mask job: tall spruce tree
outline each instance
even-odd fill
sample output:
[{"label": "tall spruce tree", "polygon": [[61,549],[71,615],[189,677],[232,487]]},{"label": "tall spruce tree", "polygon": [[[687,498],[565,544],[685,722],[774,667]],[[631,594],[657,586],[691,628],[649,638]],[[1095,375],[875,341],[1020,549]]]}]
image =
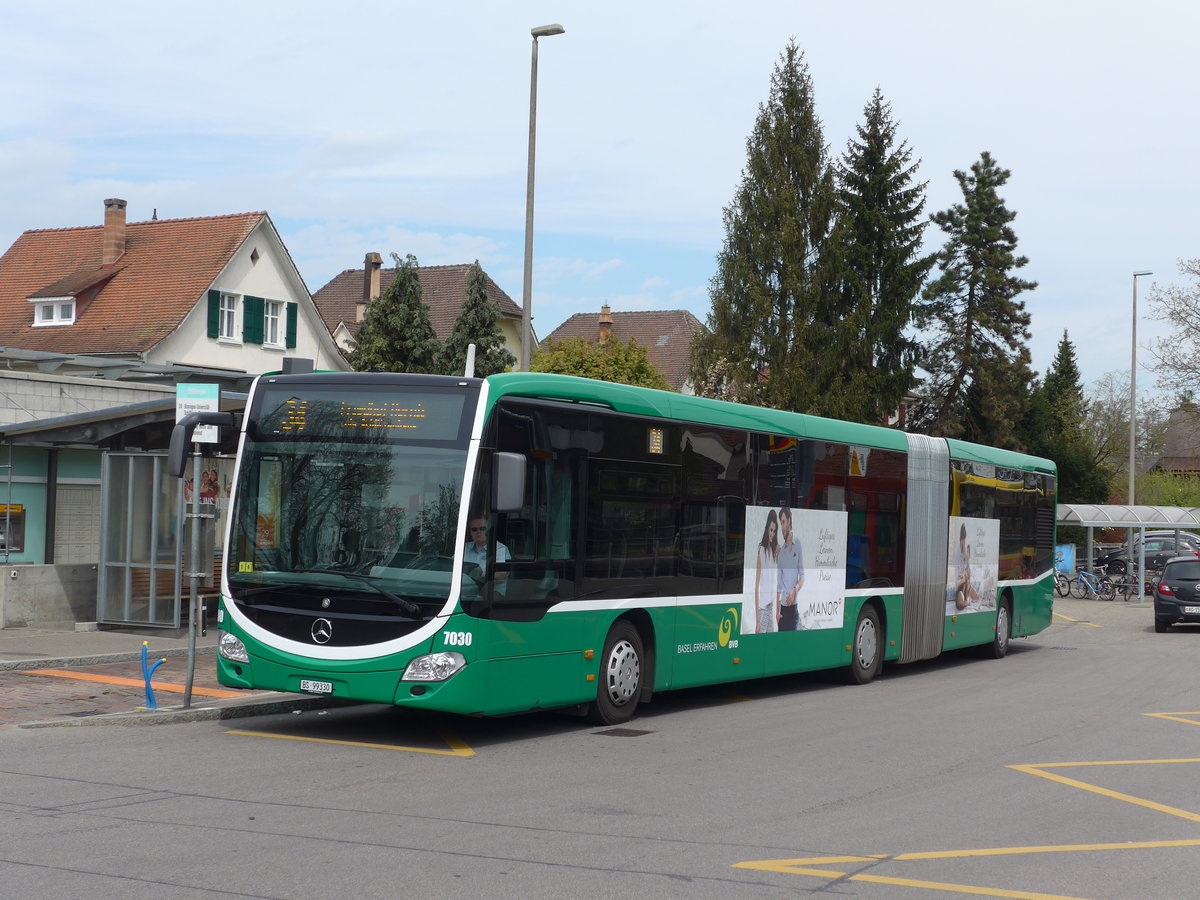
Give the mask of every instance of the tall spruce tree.
[{"label": "tall spruce tree", "polygon": [[1111,469],[1098,460],[1098,451],[1086,426],[1088,411],[1074,348],[1065,329],[1054,360],[1043,381],[1033,391],[1024,421],[1024,446],[1030,452],[1056,461],[1058,472],[1058,493],[1063,502],[1090,503],[1107,503],[1113,473]]},{"label": "tall spruce tree", "polygon": [[1017,215],[1006,207],[998,192],[1011,176],[985,151],[967,174],[957,169],[954,174],[963,194],[963,202],[933,215],[932,219],[949,237],[936,258],[940,274],[926,289],[918,309],[917,324],[931,329],[931,338],[924,343],[923,364],[928,376],[923,386],[923,399],[911,410],[911,426],[917,430],[1020,450],[1019,424],[1023,417],[1033,379],[1028,348],[1030,317],[1018,295],[1037,286],[1035,282],[1020,279],[1012,273],[1027,264],[1027,258],[1016,254],[1017,238],[1010,224]]},{"label": "tall spruce tree", "polygon": [[824,413],[852,420],[876,423],[898,408],[915,383],[920,346],[907,332],[914,316],[915,304],[935,257],[919,252],[927,222],[923,217],[926,183],[914,180],[918,165],[905,141],[896,142],[897,127],[878,87],[864,110],[864,121],[857,126],[857,138],[849,141],[837,171],[839,220],[833,238],[838,262],[833,268],[836,280],[837,318],[828,328],[838,345],[828,348],[824,365],[830,372]]},{"label": "tall spruce tree", "polygon": [[499,305],[487,296],[487,277],[477,259],[469,269],[465,301],[449,335],[437,354],[437,368],[442,374],[460,375],[464,372],[468,346],[473,342],[476,346],[474,372],[479,378],[503,372],[515,363],[514,355],[504,347],[504,337],[499,325]]},{"label": "tall spruce tree", "polygon": [[693,383],[704,384],[715,370],[725,372],[724,383],[712,388],[723,396],[804,412],[820,411],[824,392],[817,373],[828,345],[829,276],[824,251],[833,221],[834,187],[820,122],[816,116],[811,79],[801,51],[790,41],[773,71],[769,99],[760,106],[756,124],[747,141],[747,163],[734,199],[724,212],[726,236],[710,288],[712,303],[706,329],[693,344]]},{"label": "tall spruce tree", "polygon": [[416,257],[410,254],[402,261],[394,252],[392,257],[396,265],[393,280],[381,297],[370,304],[355,340],[355,348],[348,359],[356,371],[405,372],[427,374],[436,372],[437,340],[429,319],[428,310],[422,300]]}]

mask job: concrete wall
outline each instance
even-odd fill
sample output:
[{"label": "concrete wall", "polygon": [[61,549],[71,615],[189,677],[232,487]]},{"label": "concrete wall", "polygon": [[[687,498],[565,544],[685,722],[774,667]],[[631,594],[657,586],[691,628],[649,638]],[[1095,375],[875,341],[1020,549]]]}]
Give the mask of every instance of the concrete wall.
[{"label": "concrete wall", "polygon": [[100,379],[11,371],[0,372],[0,424],[19,424],[38,419],[52,418],[174,396],[174,385],[144,385]]},{"label": "concrete wall", "polygon": [[73,565],[30,565],[10,566],[0,569],[0,628],[33,627],[51,630],[74,630],[76,622],[96,622],[97,572],[96,565],[77,564]]}]

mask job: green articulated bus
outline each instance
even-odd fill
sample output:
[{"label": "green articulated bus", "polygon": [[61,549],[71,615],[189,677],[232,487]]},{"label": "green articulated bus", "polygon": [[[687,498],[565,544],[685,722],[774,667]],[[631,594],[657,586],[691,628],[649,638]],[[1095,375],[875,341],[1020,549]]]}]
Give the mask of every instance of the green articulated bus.
[{"label": "green articulated bus", "polygon": [[[605,725],[626,722],[653,692],[842,666],[860,684],[871,680],[886,662],[911,662],[970,645],[1001,658],[1011,637],[1035,634],[1051,624],[1056,478],[1052,461],[967,443],[579,378],[515,372],[481,379],[395,374],[307,373],[261,376],[253,386],[243,418],[221,583],[218,679],[227,686],[297,692],[477,715],[498,715],[538,709],[575,707]],[[177,425],[172,460],[178,471],[191,432]]]}]

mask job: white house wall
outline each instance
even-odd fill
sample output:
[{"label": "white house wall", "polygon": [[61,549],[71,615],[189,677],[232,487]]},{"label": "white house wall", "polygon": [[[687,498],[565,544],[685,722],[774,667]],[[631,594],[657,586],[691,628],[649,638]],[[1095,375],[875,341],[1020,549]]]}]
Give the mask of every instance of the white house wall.
[{"label": "white house wall", "polygon": [[[347,370],[348,366],[337,351],[330,335],[285,253],[265,222],[257,227],[237,251],[225,269],[212,284],[213,289],[241,296],[253,296],[295,303],[298,310],[295,348],[269,347],[253,343],[215,339],[208,337],[208,318],[207,293],[198,298],[198,303],[176,331],[147,354],[148,362],[203,366],[257,373],[280,370],[284,356],[311,358],[318,369]],[[258,253],[257,261],[251,260],[255,249]]]}]

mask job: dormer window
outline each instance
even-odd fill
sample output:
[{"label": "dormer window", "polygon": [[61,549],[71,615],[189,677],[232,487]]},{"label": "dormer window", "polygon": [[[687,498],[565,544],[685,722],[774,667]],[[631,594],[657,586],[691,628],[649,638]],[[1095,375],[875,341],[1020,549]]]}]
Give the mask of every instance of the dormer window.
[{"label": "dormer window", "polygon": [[34,302],[34,326],[61,326],[74,324],[76,312],[76,297],[60,297],[58,298],[40,298]]}]

